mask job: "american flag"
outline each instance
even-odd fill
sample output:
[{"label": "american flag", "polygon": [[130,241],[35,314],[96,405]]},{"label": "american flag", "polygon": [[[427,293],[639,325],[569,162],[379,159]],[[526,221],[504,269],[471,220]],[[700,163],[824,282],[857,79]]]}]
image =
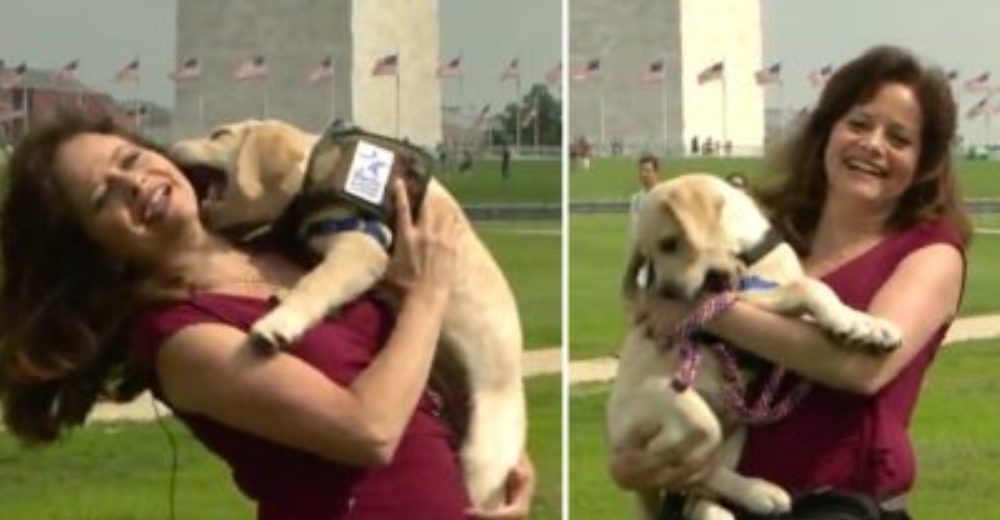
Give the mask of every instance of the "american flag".
[{"label": "american flag", "polygon": [[170,78],[176,81],[181,81],[198,79],[201,73],[199,59],[191,57],[184,60],[177,69],[169,74]]},{"label": "american flag", "polygon": [[822,87],[829,79],[833,71],[832,65],[826,65],[820,69],[809,72],[808,79],[813,87]]},{"label": "american flag", "polygon": [[440,65],[437,70],[437,78],[458,78],[462,76],[461,65],[461,57],[456,57],[448,62]]},{"label": "american flag", "polygon": [[548,70],[545,75],[546,82],[550,85],[557,86],[562,80],[562,64],[560,61]]},{"label": "american flag", "polygon": [[13,105],[9,103],[0,101],[0,123],[4,123],[21,117],[22,111],[14,109]]},{"label": "american flag", "polygon": [[481,110],[476,118],[474,125],[478,128],[482,128],[485,123],[490,110],[491,106],[490,104],[486,104]]},{"label": "american flag", "polygon": [[114,80],[115,83],[122,83],[126,82],[139,83],[139,72],[140,64],[139,59],[134,59],[119,70],[116,74]]},{"label": "american flag", "polygon": [[989,100],[988,96],[982,99],[974,105],[967,111],[966,116],[969,119],[974,119],[984,113],[987,107],[987,104]]},{"label": "american flag", "polygon": [[780,76],[781,70],[781,63],[779,62],[760,70],[755,73],[755,80],[758,85],[780,84],[781,80]]},{"label": "american flag", "polygon": [[645,83],[655,83],[662,82],[665,76],[664,69],[664,61],[661,59],[651,62],[640,75],[640,82]]},{"label": "american flag", "polygon": [[265,78],[268,74],[268,69],[264,55],[254,55],[243,60],[237,67],[234,72],[234,78],[241,81],[255,79]]},{"label": "american flag", "polygon": [[509,64],[506,68],[504,68],[500,76],[500,80],[503,81],[509,79],[513,79],[520,80],[519,62],[519,58],[513,58]]},{"label": "american flag", "polygon": [[0,71],[0,90],[6,90],[20,87],[22,85],[24,76],[27,70],[26,62],[23,62],[14,69]]},{"label": "american flag", "polygon": [[326,56],[310,73],[308,77],[308,82],[314,84],[326,79],[332,78],[334,75],[333,61],[331,56]]},{"label": "american flag", "polygon": [[523,112],[521,119],[521,124],[522,128],[527,127],[536,119],[538,115],[538,111],[537,107],[534,106],[526,108],[528,109]]},{"label": "american flag", "polygon": [[724,61],[719,61],[707,67],[698,74],[697,79],[698,84],[701,85],[713,81],[722,79],[724,70]]},{"label": "american flag", "polygon": [[51,76],[51,81],[57,84],[69,83],[76,80],[77,71],[79,66],[79,59],[74,59],[55,72]]},{"label": "american flag", "polygon": [[971,93],[983,93],[990,90],[989,79],[990,81],[990,73],[986,71],[981,74],[967,80],[962,84],[965,90]]},{"label": "american flag", "polygon": [[601,64],[600,59],[591,59],[586,64],[581,67],[574,68],[571,72],[572,79],[577,80],[584,80],[592,78],[599,77],[601,73]]},{"label": "american flag", "polygon": [[377,60],[373,69],[372,74],[374,76],[395,76],[398,74],[399,62],[399,57],[398,53],[392,53],[394,54],[387,55]]}]

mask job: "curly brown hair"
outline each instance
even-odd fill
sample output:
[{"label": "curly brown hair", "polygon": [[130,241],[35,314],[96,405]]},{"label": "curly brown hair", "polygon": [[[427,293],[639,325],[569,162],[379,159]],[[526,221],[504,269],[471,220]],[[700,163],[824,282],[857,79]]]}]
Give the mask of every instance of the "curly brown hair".
[{"label": "curly brown hair", "polygon": [[108,117],[95,118],[66,112],[37,127],[18,144],[8,164],[8,188],[0,213],[0,296],[0,398],[3,402],[3,421],[8,430],[28,444],[55,441],[67,427],[81,423],[101,393],[110,370],[123,366],[126,356],[129,316],[133,307],[132,288],[135,276],[124,266],[108,258],[88,236],[71,210],[67,199],[55,181],[57,152],[64,143],[83,133],[114,134],[159,152],[159,147],[117,125]]},{"label": "curly brown hair", "polygon": [[949,223],[960,233],[963,243],[967,243],[971,234],[971,226],[964,212],[956,182],[951,152],[956,129],[956,106],[946,74],[938,67],[924,66],[908,51],[894,46],[876,46],[844,65],[833,74],[823,91],[817,105],[794,135],[771,161],[781,178],[760,191],[760,200],[768,210],[772,220],[801,254],[807,254],[820,218],[827,190],[824,154],[833,126],[853,107],[873,99],[881,87],[888,83],[900,83],[912,89],[918,101],[922,116],[920,153],[913,182],[903,194],[887,223],[889,230],[900,230],[922,222],[941,220]]}]

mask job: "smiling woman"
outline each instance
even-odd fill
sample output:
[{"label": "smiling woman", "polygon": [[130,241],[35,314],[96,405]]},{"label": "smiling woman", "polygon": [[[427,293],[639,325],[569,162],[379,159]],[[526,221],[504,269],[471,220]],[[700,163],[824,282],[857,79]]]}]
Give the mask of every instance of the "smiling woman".
[{"label": "smiling woman", "polygon": [[456,434],[426,387],[455,273],[456,247],[466,228],[430,205],[421,205],[413,222],[405,189],[395,184],[393,194],[398,205],[392,273],[386,281],[401,292],[396,311],[366,293],[311,329],[292,352],[262,353],[248,336],[249,327],[273,308],[274,295],[294,285],[305,271],[272,242],[239,247],[208,231],[201,222],[195,190],[178,167],[157,148],[107,122],[68,115],[33,129],[19,144],[10,162],[10,187],[0,212],[2,290],[0,294],[0,396],[6,429],[26,443],[48,443],[84,420],[108,381],[111,370],[127,364],[210,451],[225,459],[241,492],[256,502],[260,520],[338,518],[452,520],[498,514],[514,519],[526,517],[534,487],[533,467],[524,455],[506,476],[507,501],[488,511],[471,507],[458,464]]}]

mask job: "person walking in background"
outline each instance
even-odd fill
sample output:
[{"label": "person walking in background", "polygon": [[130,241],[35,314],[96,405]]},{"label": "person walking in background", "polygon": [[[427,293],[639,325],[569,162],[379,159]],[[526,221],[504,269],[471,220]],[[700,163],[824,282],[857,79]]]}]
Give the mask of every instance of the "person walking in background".
[{"label": "person walking in background", "polygon": [[638,217],[639,209],[646,194],[660,181],[659,162],[655,156],[647,154],[640,157],[638,164],[638,178],[641,189],[633,194],[630,198],[629,202],[630,230],[634,238]]},{"label": "person walking in background", "polygon": [[508,180],[510,178],[511,170],[511,150],[509,145],[505,142],[502,144],[501,157],[501,176],[504,181]]}]

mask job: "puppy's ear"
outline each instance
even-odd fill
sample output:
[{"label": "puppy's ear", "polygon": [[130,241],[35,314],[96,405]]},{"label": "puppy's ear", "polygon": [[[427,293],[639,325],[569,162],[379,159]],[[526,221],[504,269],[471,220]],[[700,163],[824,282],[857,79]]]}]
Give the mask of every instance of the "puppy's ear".
[{"label": "puppy's ear", "polygon": [[260,169],[261,152],[259,149],[260,145],[258,136],[260,128],[248,126],[245,130],[245,136],[242,141],[237,156],[235,175],[235,182],[241,193],[250,199],[256,199],[260,197],[263,191],[261,182]]},{"label": "puppy's ear", "polygon": [[278,123],[261,124],[253,134],[255,136],[259,167],[261,171],[259,176],[266,187],[280,184],[288,177],[299,172],[299,166],[308,152],[308,147],[297,130]]},{"label": "puppy's ear", "polygon": [[638,277],[639,273],[643,266],[648,263],[648,258],[640,252],[637,247],[633,246],[632,252],[621,281],[622,287],[622,294],[627,303],[634,305],[636,304],[639,296]]}]

